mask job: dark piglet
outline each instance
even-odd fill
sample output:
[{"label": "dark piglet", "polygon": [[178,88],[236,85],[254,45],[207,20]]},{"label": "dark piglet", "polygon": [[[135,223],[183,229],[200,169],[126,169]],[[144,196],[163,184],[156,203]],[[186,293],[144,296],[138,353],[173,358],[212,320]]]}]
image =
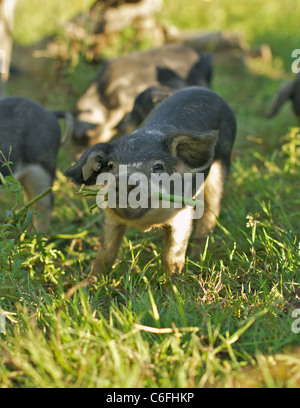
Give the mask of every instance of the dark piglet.
[{"label": "dark piglet", "polygon": [[[106,61],[101,68],[95,78],[84,93],[78,100],[74,109],[75,120],[74,137],[74,142],[79,145],[92,145],[98,142],[106,142],[116,135],[116,126],[127,112],[131,111],[136,97],[149,86],[162,86],[157,77],[157,65],[162,69],[169,69],[174,72],[173,83],[177,81],[176,87],[190,76],[192,70],[197,72],[197,80],[207,82],[210,78],[207,71],[211,69],[211,58],[186,45],[169,44],[161,47],[151,49],[146,51],[133,53],[126,56]],[[201,83],[196,81],[195,86]]]},{"label": "dark piglet", "polygon": [[[12,162],[11,169],[16,179],[20,181],[24,188],[26,196],[30,200],[48,188],[52,186],[55,175],[58,150],[61,143],[61,133],[58,118],[64,118],[67,120],[66,139],[72,134],[72,115],[63,111],[49,111],[40,104],[27,98],[19,97],[7,97],[0,100],[0,149],[6,158]],[[52,192],[37,202],[37,209],[43,217],[34,221],[36,229],[41,232],[47,232],[53,203],[53,195]],[[6,166],[1,166],[0,170],[3,176],[7,176],[11,174]]]},{"label": "dark piglet", "polygon": [[134,104],[131,112],[125,114],[121,121],[116,126],[119,135],[123,135],[132,132],[143,122],[153,109],[176,90],[184,87],[197,85],[209,88],[211,84],[213,70],[212,61],[212,54],[203,54],[201,58],[191,69],[186,78],[182,78],[173,70],[169,68],[165,68],[157,67],[157,80],[160,85],[158,86],[152,86],[146,89],[135,98]]},{"label": "dark piglet", "polygon": [[[142,177],[137,177],[137,172],[146,177],[150,193],[153,174],[182,175],[189,173],[204,173],[204,195],[205,203],[203,217],[195,220],[195,229],[194,238],[199,245],[191,256],[199,255],[201,243],[213,230],[220,212],[220,204],[229,171],[231,154],[236,132],[235,116],[227,103],[213,91],[199,87],[188,87],[175,92],[160,104],[149,116],[142,127],[130,134],[108,143],[101,143],[87,149],[73,166],[65,171],[65,175],[77,184],[95,185],[97,178],[107,173],[115,177],[117,197],[120,198],[120,190],[128,186],[129,195],[132,191],[132,179],[138,187]],[[135,227],[144,232],[154,227],[162,227],[164,232],[164,267],[170,273],[182,271],[188,243],[192,230],[194,211],[190,205],[177,208],[171,205],[167,208],[154,208],[150,205],[134,207],[128,205],[124,207],[118,202],[116,208],[105,207],[102,229],[101,244],[92,272],[97,275],[109,270],[116,258],[121,241],[127,227]],[[122,173],[125,164],[127,172],[124,177]]]},{"label": "dark piglet", "polygon": [[168,87],[164,86],[154,86],[148,88],[137,96],[134,102],[132,111],[124,115],[122,119],[116,127],[118,131],[119,135],[124,135],[128,133],[133,132],[146,118],[150,114],[153,109],[174,92],[174,90]]},{"label": "dark piglet", "polygon": [[300,124],[300,71],[297,76],[294,80],[289,82],[282,86],[282,87],[277,94],[274,99],[272,103],[271,109],[268,115],[269,119],[270,118],[274,117],[279,111],[284,103],[289,100],[291,101],[294,113],[298,118]]},{"label": "dark piglet", "polygon": [[168,87],[174,89],[179,89],[188,86],[200,86],[209,88],[211,85],[213,70],[212,60],[213,58],[212,54],[208,53],[206,54],[202,54],[201,58],[192,66],[187,76],[184,78],[179,75],[172,69],[158,66],[157,69],[157,79],[160,84]]}]

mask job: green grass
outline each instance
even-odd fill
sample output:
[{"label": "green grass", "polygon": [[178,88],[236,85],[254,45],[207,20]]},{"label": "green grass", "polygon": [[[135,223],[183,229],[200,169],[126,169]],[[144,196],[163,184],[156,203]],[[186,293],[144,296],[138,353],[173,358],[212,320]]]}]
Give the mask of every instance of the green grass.
[{"label": "green grass", "polygon": [[94,2],[93,0],[68,0],[64,2],[54,1],[47,1],[41,2],[37,0],[31,0],[29,1],[21,1],[17,3],[15,16],[16,20],[14,31],[14,38],[17,43],[24,44],[29,44],[41,40],[43,36],[56,34],[62,32],[64,24],[80,13],[88,9]]},{"label": "green grass", "polygon": [[291,50],[299,48],[298,26],[297,17],[300,13],[300,3],[296,0],[259,2],[259,0],[253,0],[250,2],[246,0],[242,0],[237,3],[233,1],[223,0],[179,0],[175,1],[169,0],[165,0],[165,7],[162,17],[166,17],[167,20],[182,29],[197,29],[224,30],[233,31],[241,34],[253,46],[263,43],[267,43],[270,45],[274,55],[280,57],[286,69],[290,68],[291,60]]},{"label": "green grass", "polygon": [[[233,156],[231,173],[224,198],[219,223],[204,252],[197,260],[187,259],[183,274],[171,281],[162,268],[162,239],[160,231],[140,235],[136,230],[129,230],[120,249],[119,257],[111,273],[95,282],[86,282],[88,267],[98,248],[102,213],[88,211],[93,199],[78,196],[73,186],[65,180],[62,171],[75,159],[69,146],[61,149],[55,186],[55,203],[50,237],[36,237],[22,232],[23,219],[17,218],[13,224],[2,223],[0,233],[0,307],[6,315],[6,333],[0,334],[0,387],[291,387],[300,385],[300,334],[292,331],[292,312],[300,308],[299,187],[300,134],[290,106],[285,106],[278,117],[267,121],[266,116],[272,98],[283,80],[290,75],[289,54],[295,43],[297,13],[295,1],[283,9],[283,2],[238,2],[217,2],[165,1],[164,17],[184,28],[226,28],[241,31],[252,44],[272,40],[277,53],[272,64],[261,61],[251,62],[246,66],[216,64],[213,88],[231,104],[237,116],[238,134]],[[57,83],[46,84],[42,90],[23,77],[13,79],[8,89],[9,93],[35,97],[50,107],[70,108],[98,69],[81,60],[75,68],[65,70]],[[5,188],[10,191],[10,208],[16,203],[22,205],[19,187],[13,181]],[[125,35],[120,39],[119,50],[124,49],[122,42],[126,37],[126,50],[136,43]],[[276,25],[282,28],[272,38]],[[270,16],[270,20],[262,18],[265,12]],[[292,34],[289,42],[286,30]]]}]

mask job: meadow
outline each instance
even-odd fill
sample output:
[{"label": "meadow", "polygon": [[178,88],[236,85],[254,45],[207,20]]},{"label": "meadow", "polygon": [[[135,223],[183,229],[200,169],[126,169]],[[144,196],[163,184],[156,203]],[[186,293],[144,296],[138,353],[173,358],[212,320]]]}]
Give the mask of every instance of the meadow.
[{"label": "meadow", "polygon": [[[300,195],[299,184],[300,136],[297,120],[288,103],[272,121],[266,118],[273,97],[283,82],[293,79],[291,51],[300,47],[299,34],[300,5],[296,0],[259,2],[224,0],[198,1],[166,0],[158,18],[162,21],[168,21],[182,29],[230,30],[240,33],[251,47],[268,42],[274,55],[271,61],[260,59],[246,60],[244,64],[216,63],[212,88],[230,104],[236,114],[238,130],[232,161],[232,167],[217,228],[197,260],[186,259],[184,272],[171,281],[162,268],[162,236],[160,230],[142,234],[134,230],[128,231],[121,247],[118,260],[112,271],[95,282],[87,276],[88,267],[98,248],[102,214],[98,209],[89,212],[94,199],[79,196],[75,187],[64,178],[63,172],[75,159],[70,146],[60,149],[58,161],[57,178],[54,185],[55,201],[50,233],[47,237],[24,232],[24,217],[30,215],[28,210],[16,213],[24,205],[22,187],[11,177],[2,188],[7,192],[13,223],[5,217],[0,226],[0,324],[5,319],[5,328],[0,335],[0,388],[75,387],[279,387],[300,387]],[[76,63],[64,65],[54,82],[44,82],[18,75],[8,84],[8,94],[31,97],[54,109],[71,109],[99,68],[99,64],[89,64],[78,49]],[[17,6],[15,41],[26,45],[50,33],[63,40],[62,25],[79,11],[88,7],[90,1],[69,0],[69,8],[63,8],[58,1],[46,2],[41,9],[37,0],[30,0]],[[106,54],[119,55],[148,46],[149,41],[137,43],[134,32],[126,29],[110,47]]]}]

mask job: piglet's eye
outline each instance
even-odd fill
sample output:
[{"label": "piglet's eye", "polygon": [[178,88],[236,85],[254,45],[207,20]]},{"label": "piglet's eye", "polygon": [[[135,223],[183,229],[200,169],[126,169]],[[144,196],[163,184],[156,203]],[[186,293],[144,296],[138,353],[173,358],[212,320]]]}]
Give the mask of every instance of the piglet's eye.
[{"label": "piglet's eye", "polygon": [[159,163],[158,163],[154,165],[153,168],[153,172],[156,173],[160,173],[164,171],[164,167],[163,164]]},{"label": "piglet's eye", "polygon": [[114,163],[112,162],[108,162],[106,168],[107,171],[111,171],[113,169],[114,165]]}]

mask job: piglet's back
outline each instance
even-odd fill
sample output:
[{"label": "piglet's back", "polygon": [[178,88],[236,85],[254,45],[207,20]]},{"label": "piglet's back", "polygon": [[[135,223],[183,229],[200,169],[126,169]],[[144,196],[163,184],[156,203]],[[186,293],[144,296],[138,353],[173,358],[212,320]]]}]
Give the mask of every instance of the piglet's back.
[{"label": "piglet's back", "polygon": [[215,129],[219,130],[219,139],[216,148],[216,155],[227,156],[230,152],[234,142],[236,131],[236,122],[234,114],[229,105],[218,95],[214,92],[206,88],[194,86],[192,87],[187,87],[177,91],[166,99],[157,107],[152,112],[144,123],[143,128],[157,129],[158,133],[160,129],[172,131],[188,131],[198,133],[204,132],[209,129]]}]

